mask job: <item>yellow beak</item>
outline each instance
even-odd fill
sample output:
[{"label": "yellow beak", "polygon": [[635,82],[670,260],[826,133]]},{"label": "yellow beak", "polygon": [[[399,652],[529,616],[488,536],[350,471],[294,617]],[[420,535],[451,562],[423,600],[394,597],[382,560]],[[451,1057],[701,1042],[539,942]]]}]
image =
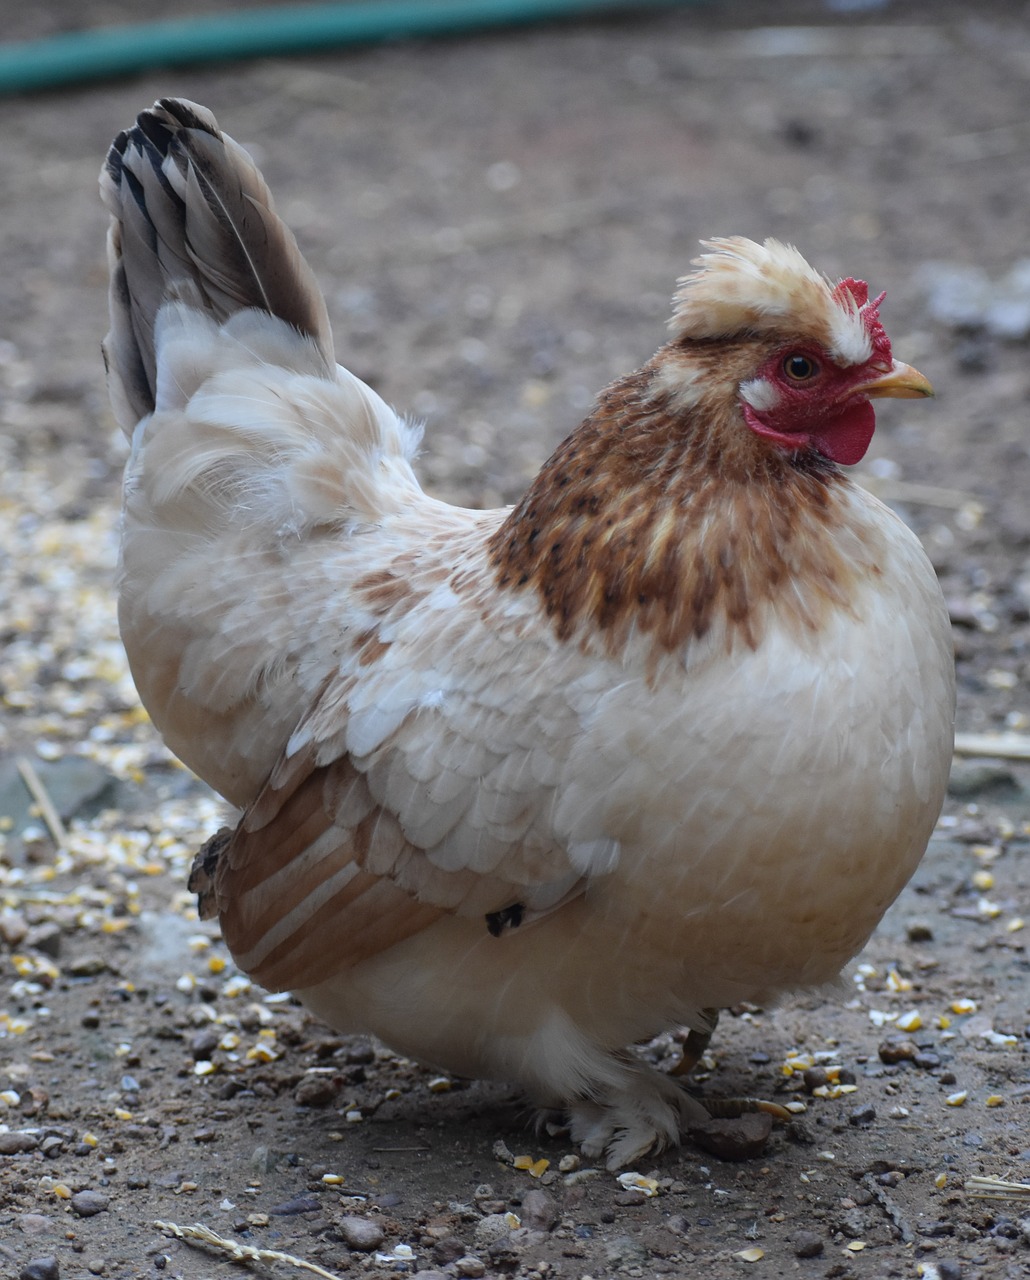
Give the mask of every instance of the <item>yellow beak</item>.
[{"label": "yellow beak", "polygon": [[857,393],[872,398],[886,397],[899,398],[917,398],[930,397],[934,395],[933,387],[927,378],[910,365],[894,360],[891,370],[887,373],[866,383],[851,389],[852,394]]}]

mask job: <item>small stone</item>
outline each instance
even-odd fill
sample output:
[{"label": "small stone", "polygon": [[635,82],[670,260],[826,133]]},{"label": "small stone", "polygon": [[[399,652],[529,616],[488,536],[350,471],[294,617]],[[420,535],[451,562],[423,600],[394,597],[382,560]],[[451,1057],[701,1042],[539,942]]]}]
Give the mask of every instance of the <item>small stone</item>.
[{"label": "small stone", "polygon": [[725,1161],[740,1161],[761,1156],[771,1134],[773,1125],[772,1117],[765,1113],[752,1113],[733,1119],[713,1119],[690,1129],[690,1137],[705,1151]]},{"label": "small stone", "polygon": [[348,1064],[357,1065],[371,1065],[375,1060],[375,1049],[369,1041],[358,1041],[346,1049],[345,1060]]},{"label": "small stone", "polygon": [[385,1234],[381,1226],[376,1222],[359,1216],[347,1215],[342,1218],[339,1227],[342,1238],[351,1249],[358,1252],[371,1252],[379,1248],[384,1242]]},{"label": "small stone", "polygon": [[447,1235],[436,1242],[432,1249],[432,1258],[434,1263],[443,1266],[455,1262],[465,1254],[465,1245],[457,1236]]},{"label": "small stone", "polygon": [[108,967],[107,962],[101,957],[97,955],[84,955],[71,960],[65,967],[65,971],[68,976],[75,978],[87,978],[97,976],[107,971]]},{"label": "small stone", "polygon": [[816,1233],[808,1231],[798,1231],[793,1238],[793,1245],[795,1256],[802,1258],[813,1258],[822,1255],[824,1248],[824,1242]]},{"label": "small stone", "polygon": [[464,1277],[468,1280],[478,1280],[486,1274],[486,1265],[482,1260],[474,1255],[466,1255],[457,1259],[454,1264],[455,1270],[460,1277]]},{"label": "small stone", "polygon": [[104,1274],[106,1270],[106,1260],[102,1258],[87,1259],[86,1266],[90,1274],[99,1276]]},{"label": "small stone", "polygon": [[0,911],[0,941],[14,949],[22,943],[29,931],[29,927],[23,916],[17,913],[9,910]]},{"label": "small stone", "polygon": [[941,1058],[935,1053],[927,1051],[919,1051],[913,1057],[912,1061],[915,1066],[924,1070],[931,1070],[935,1069],[941,1065]]},{"label": "small stone", "polygon": [[209,1127],[201,1127],[194,1131],[193,1138],[194,1142],[201,1144],[206,1144],[214,1142],[217,1136],[216,1131]]},{"label": "small stone", "polygon": [[876,1111],[874,1106],[870,1104],[865,1104],[852,1110],[848,1118],[850,1125],[860,1128],[868,1128],[873,1124],[876,1118]]},{"label": "small stone", "polygon": [[52,1256],[29,1260],[19,1273],[19,1280],[59,1280],[59,1266],[56,1258]]},{"label": "small stone", "polygon": [[302,1195],[276,1205],[269,1210],[270,1215],[277,1216],[293,1216],[306,1213],[317,1212],[321,1209],[321,1203],[317,1196],[311,1195]]},{"label": "small stone", "polygon": [[190,1054],[194,1061],[210,1061],[218,1047],[221,1034],[212,1028],[202,1028],[191,1037],[189,1045]]},{"label": "small stone", "polygon": [[39,1135],[26,1132],[13,1131],[5,1133],[0,1133],[0,1156],[19,1154],[35,1150],[39,1142]]},{"label": "small stone", "polygon": [[628,1188],[616,1193],[614,1197],[614,1203],[621,1207],[634,1207],[642,1205],[646,1202],[648,1198],[644,1192],[637,1188]]},{"label": "small stone", "polygon": [[829,1083],[829,1075],[825,1068],[820,1066],[812,1066],[804,1070],[803,1075],[803,1080],[806,1091],[812,1093],[815,1088],[825,1086]]},{"label": "small stone", "polygon": [[27,1235],[39,1235],[51,1230],[52,1226],[50,1219],[43,1215],[27,1213],[19,1217],[17,1221],[20,1230]]},{"label": "small stone", "polygon": [[649,1251],[639,1240],[627,1235],[623,1235],[610,1242],[606,1248],[606,1260],[609,1266],[616,1268],[640,1267],[647,1263]]},{"label": "small stone", "polygon": [[507,1214],[502,1213],[491,1213],[480,1219],[475,1228],[475,1243],[478,1248],[486,1249],[496,1242],[505,1239],[510,1235],[511,1227]]},{"label": "small stone", "polygon": [[962,1280],[963,1270],[961,1263],[953,1259],[939,1259],[936,1264],[940,1280]]},{"label": "small stone", "polygon": [[294,1092],[294,1100],[298,1105],[312,1107],[323,1107],[331,1105],[335,1100],[341,1088],[341,1081],[336,1077],[319,1074],[308,1076],[301,1080]]},{"label": "small stone", "polygon": [[109,1206],[109,1197],[102,1192],[88,1189],[75,1193],[71,1198],[69,1203],[74,1213],[80,1217],[91,1217],[107,1210]]},{"label": "small stone", "polygon": [[931,942],[934,937],[933,930],[929,923],[921,919],[912,919],[906,923],[906,935],[909,942],[914,943]]},{"label": "small stone", "polygon": [[546,1232],[552,1230],[558,1219],[558,1210],[555,1200],[547,1192],[533,1188],[523,1196],[520,1216],[522,1225],[531,1229]]},{"label": "small stone", "polygon": [[896,1064],[900,1062],[913,1060],[918,1052],[917,1046],[910,1040],[891,1037],[881,1043],[878,1048],[878,1054],[882,1062],[888,1065]]},{"label": "small stone", "polygon": [[30,929],[24,940],[25,946],[48,956],[52,959],[57,959],[60,953],[62,938],[62,931],[59,925],[53,922],[46,922]]}]

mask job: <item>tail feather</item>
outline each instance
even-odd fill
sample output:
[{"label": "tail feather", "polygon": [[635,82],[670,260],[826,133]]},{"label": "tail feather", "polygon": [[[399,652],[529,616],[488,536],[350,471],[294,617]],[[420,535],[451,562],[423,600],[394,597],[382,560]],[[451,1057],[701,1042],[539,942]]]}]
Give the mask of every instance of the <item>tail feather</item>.
[{"label": "tail feather", "polygon": [[138,116],[137,124],[114,139],[100,181],[102,197],[112,217],[109,238],[111,328],[103,345],[116,412],[127,431],[154,408],[157,383],[154,331],[158,313],[165,301],[182,301],[203,310],[220,324],[239,311],[254,307],[282,320],[313,341],[328,370],[334,367],[333,345],[324,298],[290,231],[277,216],[267,185],[246,152],[219,129],[212,113],[186,100],[162,99]]}]

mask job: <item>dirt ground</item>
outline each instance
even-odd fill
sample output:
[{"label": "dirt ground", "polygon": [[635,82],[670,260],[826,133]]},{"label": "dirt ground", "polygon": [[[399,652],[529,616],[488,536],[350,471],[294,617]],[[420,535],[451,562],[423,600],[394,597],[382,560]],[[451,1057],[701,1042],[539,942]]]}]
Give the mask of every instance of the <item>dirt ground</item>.
[{"label": "dirt ground", "polygon": [[[520,1100],[504,1087],[444,1079],[365,1041],[341,1038],[243,980],[183,889],[191,851],[220,821],[215,799],[165,755],[137,706],[116,639],[111,586],[121,449],[107,408],[98,345],[105,328],[104,225],[94,179],[110,137],[156,97],[176,93],[205,103],[257,157],[326,290],[342,360],[427,426],[421,474],[434,493],[472,505],[511,501],[608,379],[638,364],[661,342],[671,289],[705,234],[791,239],[827,273],[859,276],[890,292],[883,314],[897,351],[936,383],[936,403],[887,405],[861,475],[900,508],[925,541],[953,607],[961,732],[1030,731],[1030,367],[1026,343],[934,320],[926,296],[940,264],[978,264],[996,281],[1030,251],[1030,28],[1023,3],[893,3],[844,15],[844,3],[729,3],[496,34],[163,73],[0,102],[0,395],[0,699],[0,1276],[35,1279],[228,1276],[248,1265],[292,1275],[288,1262],[247,1263],[179,1239],[156,1223],[201,1224],[244,1247],[284,1252],[332,1274],[571,1277],[1030,1277],[1030,1198],[976,1199],[964,1186],[977,1175],[1030,1183],[1030,764],[959,758],[944,816],[919,872],[835,993],[726,1014],[696,1082],[703,1096],[749,1094],[803,1102],[808,1109],[749,1160],[732,1164],[691,1145],[641,1163],[642,1189],[579,1162],[565,1137],[534,1134]],[[5,39],[138,16],[132,4],[6,4]],[[22,756],[68,828],[58,849],[15,764]]]}]

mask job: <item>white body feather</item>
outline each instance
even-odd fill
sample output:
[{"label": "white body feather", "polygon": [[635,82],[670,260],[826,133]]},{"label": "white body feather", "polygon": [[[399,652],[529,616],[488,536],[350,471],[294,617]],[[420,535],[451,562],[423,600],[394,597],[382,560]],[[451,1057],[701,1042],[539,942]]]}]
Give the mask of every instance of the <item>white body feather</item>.
[{"label": "white body feather", "polygon": [[[168,300],[156,315],[156,411],[139,422],[117,394],[133,444],[126,480],[119,618],[142,701],[173,752],[237,806],[248,807],[294,769],[327,770],[343,760],[354,776],[311,841],[249,888],[257,919],[302,878],[307,885],[267,928],[252,927],[236,958],[254,972],[294,938],[324,953],[323,976],[289,982],[307,1005],[339,1029],[372,1032],[400,1050],[460,1074],[517,1079],[545,1102],[574,1102],[578,1137],[618,1165],[657,1139],[674,1139],[687,1099],[674,1084],[622,1053],[623,1046],[675,1024],[705,1025],[704,1010],[829,982],[858,950],[917,865],[935,822],[950,764],[953,693],[950,628],[934,575],[913,533],[861,488],[841,486],[839,522],[826,533],[845,550],[875,533],[885,548],[880,574],[860,582],[853,601],[810,632],[771,619],[755,648],[718,625],[655,662],[651,637],[633,635],[617,656],[588,640],[560,640],[534,593],[498,589],[485,544],[506,513],[456,510],[424,495],[410,467],[417,434],[348,371],[327,369],[322,345],[252,307],[219,322],[185,300]],[[323,919],[317,913],[361,873],[402,892],[379,911],[372,892]],[[390,912],[403,897],[437,909],[421,928],[395,932]],[[482,917],[518,900],[527,922],[491,937]],[[354,963],[334,970],[333,952],[352,931],[368,937]],[[367,815],[377,815],[367,848],[351,862],[350,846]]]}]

